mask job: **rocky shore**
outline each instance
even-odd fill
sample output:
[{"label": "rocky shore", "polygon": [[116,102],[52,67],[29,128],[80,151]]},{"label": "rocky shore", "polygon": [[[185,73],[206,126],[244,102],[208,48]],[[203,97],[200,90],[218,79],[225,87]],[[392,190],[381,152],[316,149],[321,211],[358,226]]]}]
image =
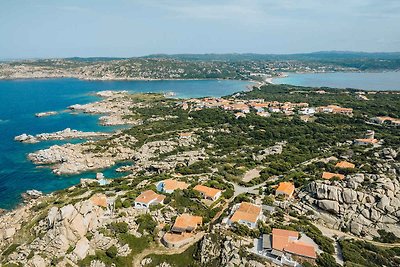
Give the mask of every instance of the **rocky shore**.
[{"label": "rocky shore", "polygon": [[130,109],[135,106],[140,106],[140,103],[134,104],[127,91],[104,91],[96,93],[97,96],[104,98],[104,100],[92,103],[82,105],[80,104],[73,105],[68,107],[71,111],[75,111],[87,113],[92,114],[105,114],[99,120],[101,125],[107,126],[128,125],[138,125],[142,124],[142,120],[128,119],[126,117],[127,115],[131,115],[132,113]]},{"label": "rocky shore", "polygon": [[50,165],[56,175],[67,174],[75,174],[91,170],[103,169],[114,165],[119,161],[130,160],[135,151],[128,146],[138,141],[131,136],[125,135],[112,139],[109,144],[110,146],[105,150],[97,150],[96,144],[92,141],[89,141],[82,144],[66,144],[61,146],[55,145],[47,149],[40,150],[36,152],[28,154],[29,159],[36,164],[45,165]]},{"label": "rocky shore", "polygon": [[49,112],[44,112],[36,113],[35,116],[40,118],[41,117],[53,116],[58,114],[58,112],[54,111],[47,111]]}]

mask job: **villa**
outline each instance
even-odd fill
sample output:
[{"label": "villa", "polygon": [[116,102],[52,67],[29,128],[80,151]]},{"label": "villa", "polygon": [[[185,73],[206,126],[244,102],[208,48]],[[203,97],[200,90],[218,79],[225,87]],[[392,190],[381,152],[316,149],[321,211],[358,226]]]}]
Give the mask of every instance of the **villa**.
[{"label": "villa", "polygon": [[247,226],[253,229],[257,227],[257,222],[261,219],[262,215],[262,210],[261,206],[255,205],[251,203],[245,202],[241,202],[243,203],[237,204],[233,207],[233,214],[229,220],[228,219],[228,224],[230,225],[236,222]]},{"label": "villa", "polygon": [[382,116],[380,117],[375,117],[371,119],[374,122],[379,124],[383,124],[384,122],[388,122],[393,125],[397,125],[396,126],[400,125],[400,119],[393,118],[388,116]]},{"label": "villa", "polygon": [[189,186],[190,185],[184,182],[171,179],[169,179],[158,182],[156,185],[156,187],[159,192],[161,192],[169,194],[173,193],[174,191],[178,189],[183,190],[188,188]]},{"label": "villa", "polygon": [[146,209],[150,207],[152,205],[163,204],[165,197],[166,196],[158,194],[151,190],[148,190],[143,192],[135,199],[135,208],[141,208]]},{"label": "villa", "polygon": [[295,188],[294,184],[290,182],[280,182],[276,190],[275,195],[277,196],[282,195],[286,198],[291,198],[293,195]]},{"label": "villa", "polygon": [[315,108],[303,108],[301,109],[297,112],[301,115],[311,115],[315,114],[316,111]]},{"label": "villa", "polygon": [[179,133],[179,138],[182,139],[187,139],[191,138],[192,134],[193,133],[187,132],[183,132],[185,133]]},{"label": "villa", "polygon": [[273,229],[271,235],[265,234],[260,238],[261,245],[258,249],[258,254],[274,258],[285,265],[293,266],[297,266],[297,261],[307,261],[313,264],[317,257],[316,250],[315,246],[307,241],[303,241],[299,239],[299,232],[287,230],[279,229]]},{"label": "villa", "polygon": [[335,177],[341,180],[345,179],[345,176],[341,174],[327,172],[323,172],[322,177],[324,179],[329,180]]},{"label": "villa", "polygon": [[177,248],[181,247],[190,242],[195,238],[193,233],[202,223],[202,216],[194,216],[187,214],[182,214],[176,218],[175,222],[171,229],[171,231],[166,233],[161,240],[164,245],[169,248]]},{"label": "villa", "polygon": [[353,109],[351,108],[345,108],[335,105],[330,105],[326,106],[321,106],[316,109],[318,112],[329,113],[347,115],[352,115],[353,111]]},{"label": "villa", "polygon": [[378,140],[374,138],[362,138],[360,139],[356,139],[354,140],[354,144],[359,145],[373,145],[378,144]]},{"label": "villa", "polygon": [[176,233],[193,232],[198,226],[202,224],[202,217],[200,216],[194,216],[187,214],[182,214],[176,218],[175,222],[172,228],[171,227],[171,231]]},{"label": "villa", "polygon": [[341,161],[341,162],[336,163],[335,167],[343,169],[353,169],[355,168],[355,164],[345,161]]},{"label": "villa", "polygon": [[200,192],[203,197],[203,198],[214,201],[216,200],[221,196],[222,192],[221,190],[205,186],[201,185],[197,185],[192,189],[198,192]]}]

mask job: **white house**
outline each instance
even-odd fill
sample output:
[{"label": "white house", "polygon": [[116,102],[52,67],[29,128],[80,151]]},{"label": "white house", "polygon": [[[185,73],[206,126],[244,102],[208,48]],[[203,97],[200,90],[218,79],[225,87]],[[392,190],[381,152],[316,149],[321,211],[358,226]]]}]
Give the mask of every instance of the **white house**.
[{"label": "white house", "polygon": [[146,209],[150,207],[151,205],[164,204],[163,202],[166,196],[158,194],[151,190],[148,190],[143,192],[135,199],[135,208],[144,208]]},{"label": "white house", "polygon": [[237,204],[235,205],[233,209],[233,214],[229,220],[228,219],[228,224],[230,225],[236,222],[247,226],[253,229],[257,227],[257,222],[261,219],[262,215],[262,210],[261,206],[246,202],[241,202],[243,203]]}]

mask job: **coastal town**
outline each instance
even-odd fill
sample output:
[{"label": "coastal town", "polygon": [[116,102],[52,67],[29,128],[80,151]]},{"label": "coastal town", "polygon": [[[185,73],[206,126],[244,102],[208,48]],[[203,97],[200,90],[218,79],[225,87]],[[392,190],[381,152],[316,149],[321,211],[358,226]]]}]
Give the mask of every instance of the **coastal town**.
[{"label": "coastal town", "polygon": [[[176,99],[158,94],[135,94],[107,91],[97,93],[101,100],[90,104],[69,106],[70,111],[99,115],[99,125],[107,122],[128,127],[113,133],[94,133],[71,130],[33,135],[26,133],[14,138],[18,142],[28,143],[81,139],[81,142],[56,145],[29,154],[28,158],[40,167],[50,168],[57,176],[97,170],[96,177],[82,178],[79,185],[45,195],[35,190],[26,193],[24,205],[0,216],[0,244],[4,266],[124,266],[200,266],[341,266],[346,263],[362,263],[368,259],[358,255],[349,256],[348,250],[358,249],[367,255],[374,255],[383,248],[396,254],[394,247],[400,242],[400,201],[400,192],[398,132],[399,128],[398,110],[384,116],[377,110],[363,109],[367,101],[356,97],[360,93],[333,89],[328,92],[318,89],[266,84],[248,91],[221,98],[202,98]],[[368,103],[387,103],[388,92],[368,94]],[[101,170],[118,165],[119,178],[105,177]],[[385,266],[396,266],[396,260],[389,257],[383,261]],[[391,101],[398,101],[399,95],[391,92]]]}]

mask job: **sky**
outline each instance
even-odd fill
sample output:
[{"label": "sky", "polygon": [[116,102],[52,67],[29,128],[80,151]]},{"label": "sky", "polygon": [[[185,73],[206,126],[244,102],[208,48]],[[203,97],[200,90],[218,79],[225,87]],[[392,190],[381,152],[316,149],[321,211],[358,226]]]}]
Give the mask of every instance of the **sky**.
[{"label": "sky", "polygon": [[178,53],[248,53],[281,54],[332,50],[378,52],[400,51],[400,0],[196,0],[32,0],[0,0],[0,58],[5,59],[17,58],[82,57],[130,57],[161,53],[173,54]]}]

